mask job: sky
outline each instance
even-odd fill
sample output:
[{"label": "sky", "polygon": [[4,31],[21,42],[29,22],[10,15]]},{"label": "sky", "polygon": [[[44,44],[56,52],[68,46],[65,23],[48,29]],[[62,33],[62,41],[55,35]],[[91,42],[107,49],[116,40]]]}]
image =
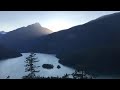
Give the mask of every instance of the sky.
[{"label": "sky", "polygon": [[36,23],[36,22],[40,23],[40,25],[49,29],[55,32],[60,30],[67,29],[74,26],[83,24],[89,21],[97,18],[104,15],[111,14],[116,12],[120,12],[120,11],[0,11],[0,31],[7,31],[5,32],[11,31],[18,28],[32,24]]}]

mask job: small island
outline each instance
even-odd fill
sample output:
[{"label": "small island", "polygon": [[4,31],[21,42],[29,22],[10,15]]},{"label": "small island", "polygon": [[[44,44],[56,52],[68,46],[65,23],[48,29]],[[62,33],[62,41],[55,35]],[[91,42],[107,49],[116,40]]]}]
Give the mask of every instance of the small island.
[{"label": "small island", "polygon": [[54,66],[51,64],[43,64],[42,67],[48,69],[53,69]]},{"label": "small island", "polygon": [[56,67],[59,69],[62,67],[59,65]]}]

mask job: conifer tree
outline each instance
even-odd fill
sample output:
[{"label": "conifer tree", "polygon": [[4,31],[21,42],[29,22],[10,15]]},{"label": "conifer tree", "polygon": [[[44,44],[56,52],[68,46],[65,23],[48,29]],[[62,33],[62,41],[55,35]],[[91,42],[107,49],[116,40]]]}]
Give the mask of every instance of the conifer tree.
[{"label": "conifer tree", "polygon": [[36,78],[36,74],[34,74],[40,71],[36,69],[39,69],[37,68],[41,66],[36,66],[35,63],[40,61],[36,59],[38,58],[35,57],[36,54],[35,53],[31,53],[26,59],[25,64],[26,62],[25,68],[25,72],[29,72],[29,74],[28,75],[23,77],[23,79],[35,79]]}]

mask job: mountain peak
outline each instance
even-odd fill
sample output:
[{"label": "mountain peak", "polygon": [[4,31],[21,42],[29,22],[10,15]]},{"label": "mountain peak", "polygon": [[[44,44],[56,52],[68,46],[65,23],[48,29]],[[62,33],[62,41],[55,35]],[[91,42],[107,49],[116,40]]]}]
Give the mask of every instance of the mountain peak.
[{"label": "mountain peak", "polygon": [[40,23],[36,22],[37,23],[31,24],[37,26],[41,26]]},{"label": "mountain peak", "polygon": [[37,27],[42,27],[37,21],[36,23],[29,25],[27,27],[31,26],[34,27],[32,26]]}]

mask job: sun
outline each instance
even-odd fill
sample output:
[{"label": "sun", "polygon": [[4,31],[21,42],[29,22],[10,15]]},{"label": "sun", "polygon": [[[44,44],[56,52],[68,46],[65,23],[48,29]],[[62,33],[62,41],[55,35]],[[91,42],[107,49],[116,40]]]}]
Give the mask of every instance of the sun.
[{"label": "sun", "polygon": [[53,20],[51,21],[45,26],[54,32],[56,32],[62,30],[67,29],[71,26],[70,23],[70,22],[63,20]]}]

